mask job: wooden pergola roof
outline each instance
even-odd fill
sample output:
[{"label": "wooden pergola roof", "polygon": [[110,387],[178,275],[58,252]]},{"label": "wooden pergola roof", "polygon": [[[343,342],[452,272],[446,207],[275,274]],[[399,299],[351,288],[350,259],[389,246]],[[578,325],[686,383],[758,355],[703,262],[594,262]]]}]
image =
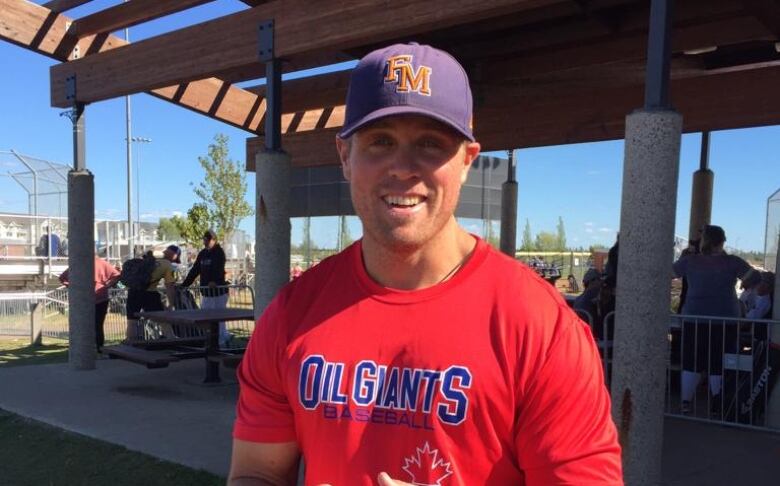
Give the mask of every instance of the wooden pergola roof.
[{"label": "wooden pergola roof", "polygon": [[[23,0],[0,0],[0,38],[64,62],[51,68],[51,102],[56,107],[71,106],[65,95],[65,77],[76,74],[78,101],[89,103],[144,91],[157,97],[250,132],[247,155],[250,168],[262,143],[265,103],[263,87],[243,89],[234,84],[264,76],[264,64],[258,61],[258,26],[262,21],[274,18],[276,55],[283,59],[286,72],[315,67],[357,58],[378,45],[413,40],[443,48],[457,57],[469,72],[475,99],[475,131],[485,150],[560,144],[623,138],[624,115],[642,106],[649,9],[649,0],[440,0],[387,2],[375,0],[305,2],[301,0],[247,1],[245,10],[128,45],[110,32],[205,3],[209,0],[132,0],[74,20],[62,13],[86,1],[58,0],[39,5]],[[780,123],[780,3],[776,0],[677,0],[674,17],[671,97],[675,108],[683,114],[685,131],[718,130]],[[296,166],[337,164],[332,138],[344,120],[343,104],[349,72],[336,72],[283,83],[283,144]]]}]

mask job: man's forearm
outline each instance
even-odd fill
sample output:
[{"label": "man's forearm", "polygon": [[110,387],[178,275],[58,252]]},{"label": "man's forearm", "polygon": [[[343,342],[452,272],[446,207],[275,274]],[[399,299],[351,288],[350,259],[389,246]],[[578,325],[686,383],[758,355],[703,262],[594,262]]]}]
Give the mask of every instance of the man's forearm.
[{"label": "man's forearm", "polygon": [[173,283],[166,283],[165,285],[167,298],[168,300],[168,305],[169,307],[173,307],[175,302],[175,296],[176,292],[175,287]]}]

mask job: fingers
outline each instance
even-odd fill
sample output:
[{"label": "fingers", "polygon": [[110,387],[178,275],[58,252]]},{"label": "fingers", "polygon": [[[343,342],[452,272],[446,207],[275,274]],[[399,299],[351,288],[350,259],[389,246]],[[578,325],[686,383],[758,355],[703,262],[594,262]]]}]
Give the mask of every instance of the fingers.
[{"label": "fingers", "polygon": [[392,479],[386,472],[381,472],[378,476],[377,480],[379,486],[414,486],[409,483],[397,480]]}]

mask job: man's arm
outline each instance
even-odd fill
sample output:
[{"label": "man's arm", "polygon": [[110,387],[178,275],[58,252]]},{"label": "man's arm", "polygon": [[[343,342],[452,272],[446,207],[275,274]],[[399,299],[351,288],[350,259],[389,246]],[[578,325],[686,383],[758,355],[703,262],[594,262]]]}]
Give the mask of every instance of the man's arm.
[{"label": "man's arm", "polygon": [[185,279],[182,284],[183,287],[187,287],[191,285],[196,277],[200,274],[200,264],[202,252],[199,252],[193,265],[189,271]]},{"label": "man's arm", "polygon": [[230,470],[228,482],[228,486],[284,486],[296,484],[300,452],[295,442],[277,443],[257,443],[234,439]]}]

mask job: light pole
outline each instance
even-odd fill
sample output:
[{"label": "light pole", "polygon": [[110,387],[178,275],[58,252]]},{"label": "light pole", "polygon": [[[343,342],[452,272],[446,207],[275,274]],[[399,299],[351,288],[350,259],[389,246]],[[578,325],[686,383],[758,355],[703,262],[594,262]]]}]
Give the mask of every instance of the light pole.
[{"label": "light pole", "polygon": [[[141,228],[140,223],[140,173],[141,153],[140,148],[137,151],[137,164],[135,173],[136,177],[136,205],[137,221],[138,235],[140,235]],[[131,137],[130,140],[131,142],[140,144],[147,143],[151,143],[153,139],[144,137]],[[140,237],[138,239],[140,242]]]}]

